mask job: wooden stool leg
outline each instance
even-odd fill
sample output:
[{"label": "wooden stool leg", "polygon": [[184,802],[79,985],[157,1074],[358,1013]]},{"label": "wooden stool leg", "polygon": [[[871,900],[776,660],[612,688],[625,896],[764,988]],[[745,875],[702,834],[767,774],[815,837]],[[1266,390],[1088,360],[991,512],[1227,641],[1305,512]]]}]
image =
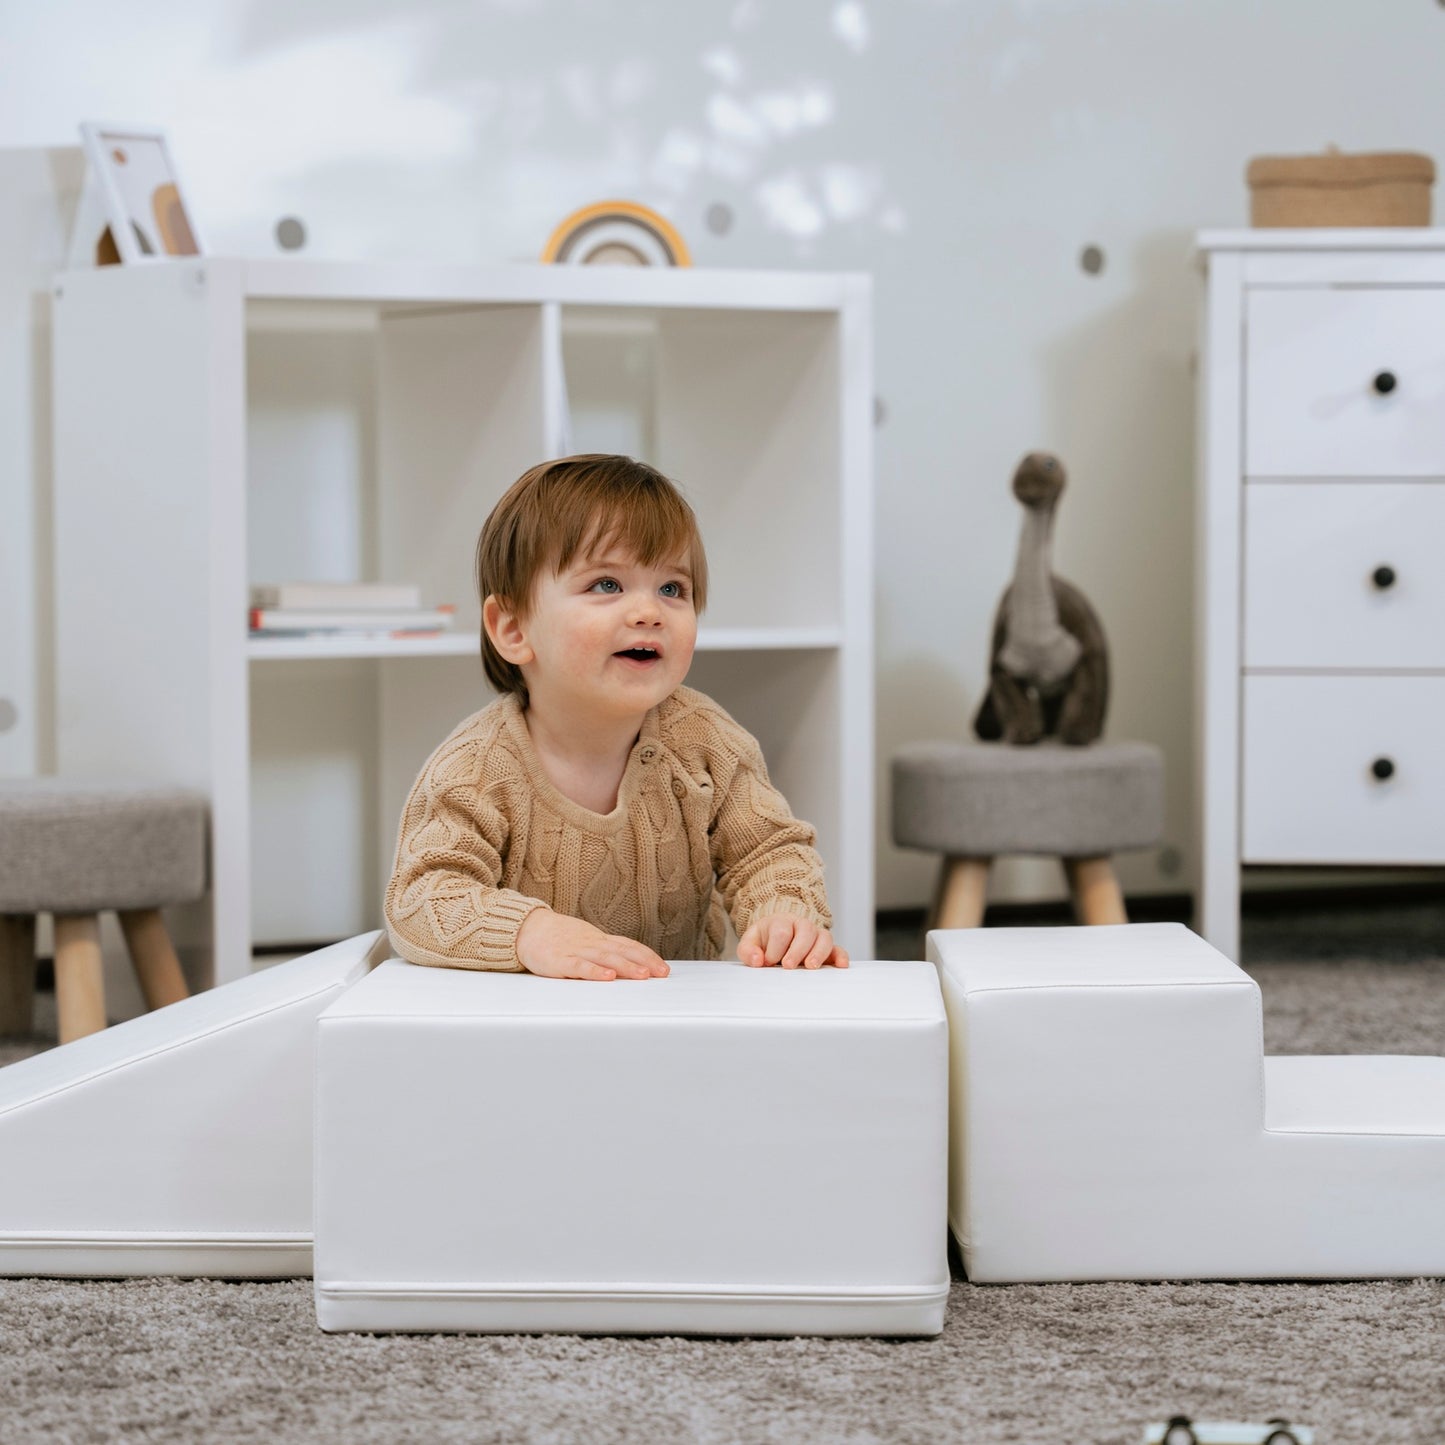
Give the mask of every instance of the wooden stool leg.
[{"label": "wooden stool leg", "polygon": [[63,1044],[104,1029],[106,1025],[103,977],[98,918],[94,915],[55,915],[55,973],[59,1034],[59,1041]]},{"label": "wooden stool leg", "polygon": [[947,857],[943,865],[937,902],[934,910],[935,926],[944,929],[977,927],[981,925],[985,911],[987,883],[992,860],[988,858]]},{"label": "wooden stool leg", "polygon": [[1087,925],[1123,924],[1128,922],[1122,895],[1109,856],[1088,858],[1068,858],[1063,860],[1079,921]]},{"label": "wooden stool leg", "polygon": [[35,978],[34,917],[30,915],[0,915],[0,1036],[29,1036],[34,1029],[33,1011]]},{"label": "wooden stool leg", "polygon": [[156,1009],[188,997],[189,990],[160,912],[152,909],[120,911],[118,915],[128,949],[148,1007]]}]

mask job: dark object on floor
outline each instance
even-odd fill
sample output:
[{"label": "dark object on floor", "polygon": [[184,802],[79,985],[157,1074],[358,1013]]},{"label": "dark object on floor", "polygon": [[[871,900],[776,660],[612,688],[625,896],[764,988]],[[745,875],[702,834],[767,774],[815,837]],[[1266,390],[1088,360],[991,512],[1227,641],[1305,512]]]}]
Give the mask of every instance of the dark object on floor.
[{"label": "dark object on floor", "polygon": [[1102,736],[1108,701],[1108,660],[1106,640],[1099,617],[1080,591],[1051,572],[1051,539],[1054,513],[1067,478],[1061,462],[1047,453],[1029,453],[1018,466],[1011,488],[1026,510],[1013,579],[1001,598],[991,640],[991,683],[973,724],[979,738],[1027,745],[1053,735],[1069,745],[1084,745]]},{"label": "dark object on floor", "polygon": [[1241,1422],[1195,1422],[1182,1415],[1175,1415],[1164,1424],[1153,1424],[1145,1427],[1145,1445],[1312,1445],[1314,1433],[1310,1427],[1291,1424],[1282,1418],[1274,1418],[1261,1424]]},{"label": "dark object on floor", "polygon": [[55,927],[55,975],[61,1043],[106,1027],[98,915],[105,910],[116,910],[148,1005],[152,1009],[188,996],[188,989],[159,910],[164,905],[193,901],[204,895],[207,875],[207,801],[201,794],[165,786],[84,782],[48,777],[0,782],[0,1035],[27,1035],[31,1031],[35,981],[34,928],[36,914],[52,913]]}]

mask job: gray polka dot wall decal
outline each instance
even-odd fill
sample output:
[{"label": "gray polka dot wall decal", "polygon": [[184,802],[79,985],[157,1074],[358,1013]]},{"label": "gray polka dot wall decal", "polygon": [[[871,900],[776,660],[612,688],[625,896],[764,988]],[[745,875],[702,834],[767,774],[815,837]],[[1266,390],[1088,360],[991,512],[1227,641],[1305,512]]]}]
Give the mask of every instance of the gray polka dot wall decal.
[{"label": "gray polka dot wall decal", "polygon": [[714,203],[708,207],[705,217],[706,225],[711,232],[717,235],[726,235],[731,229],[734,222],[734,213],[731,207],[724,203]]},{"label": "gray polka dot wall decal", "polygon": [[10,731],[16,724],[18,720],[18,712],[13,702],[7,698],[0,698],[0,732]]},{"label": "gray polka dot wall decal", "polygon": [[1080,254],[1080,266],[1087,274],[1094,275],[1100,274],[1104,268],[1105,260],[1104,254],[1101,248],[1095,245],[1087,245]]},{"label": "gray polka dot wall decal", "polygon": [[1170,877],[1178,875],[1181,870],[1183,862],[1180,850],[1172,846],[1165,846],[1159,850],[1156,861],[1160,873]]},{"label": "gray polka dot wall decal", "polygon": [[875,427],[880,427],[886,423],[888,415],[887,403],[880,397],[875,395],[874,404],[874,421]]},{"label": "gray polka dot wall decal", "polygon": [[276,240],[282,249],[292,251],[302,249],[306,240],[306,231],[302,222],[294,217],[286,217],[278,221],[275,230]]}]

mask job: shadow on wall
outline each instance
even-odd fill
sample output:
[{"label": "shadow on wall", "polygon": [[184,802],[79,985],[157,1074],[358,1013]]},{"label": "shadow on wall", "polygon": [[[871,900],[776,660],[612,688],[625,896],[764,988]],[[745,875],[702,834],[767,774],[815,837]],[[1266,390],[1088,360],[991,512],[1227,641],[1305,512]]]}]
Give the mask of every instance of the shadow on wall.
[{"label": "shadow on wall", "polygon": [[1153,741],[1166,753],[1166,811],[1164,841],[1158,852],[1126,855],[1118,861],[1125,892],[1177,892],[1194,886],[1192,803],[1193,583],[1196,316],[1201,282],[1193,260],[1193,232],[1165,231],[1148,234],[1131,254],[1108,259],[1110,268],[1127,267],[1131,282],[1119,302],[1051,340],[1040,357],[1048,435],[1054,437],[1070,478],[1057,517],[1054,570],[1080,587],[1101,615],[1111,651],[1111,698],[1105,736]]},{"label": "shadow on wall", "polygon": [[586,201],[621,196],[658,206],[680,227],[697,264],[766,264],[781,251],[804,262],[817,256],[830,236],[889,243],[909,225],[878,156],[871,85],[855,81],[867,40],[861,6],[651,6],[645,29],[620,23],[612,8],[539,0],[497,5],[410,5],[401,0],[316,0],[303,7],[280,0],[245,0],[216,66],[232,114],[271,115],[280,94],[321,115],[346,114],[348,126],[251,126],[243,147],[223,137],[219,171],[245,177],[242,187],[212,193],[213,230],[269,248],[273,234],[265,212],[304,216],[314,255],[535,262],[556,222]]}]

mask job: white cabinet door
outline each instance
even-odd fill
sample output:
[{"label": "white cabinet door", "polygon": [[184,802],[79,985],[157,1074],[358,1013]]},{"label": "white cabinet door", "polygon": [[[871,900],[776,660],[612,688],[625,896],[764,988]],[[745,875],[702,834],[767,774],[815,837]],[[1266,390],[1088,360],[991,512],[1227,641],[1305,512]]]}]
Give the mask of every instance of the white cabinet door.
[{"label": "white cabinet door", "polygon": [[1251,289],[1246,296],[1244,469],[1248,476],[1445,477],[1445,288],[1341,288]]},{"label": "white cabinet door", "polygon": [[1244,565],[1244,656],[1246,668],[1347,669],[1445,669],[1445,482],[1255,482],[1245,488]]},{"label": "white cabinet door", "polygon": [[1445,861],[1445,675],[1354,677],[1253,675],[1244,682],[1242,848],[1245,863],[1437,864]]}]

